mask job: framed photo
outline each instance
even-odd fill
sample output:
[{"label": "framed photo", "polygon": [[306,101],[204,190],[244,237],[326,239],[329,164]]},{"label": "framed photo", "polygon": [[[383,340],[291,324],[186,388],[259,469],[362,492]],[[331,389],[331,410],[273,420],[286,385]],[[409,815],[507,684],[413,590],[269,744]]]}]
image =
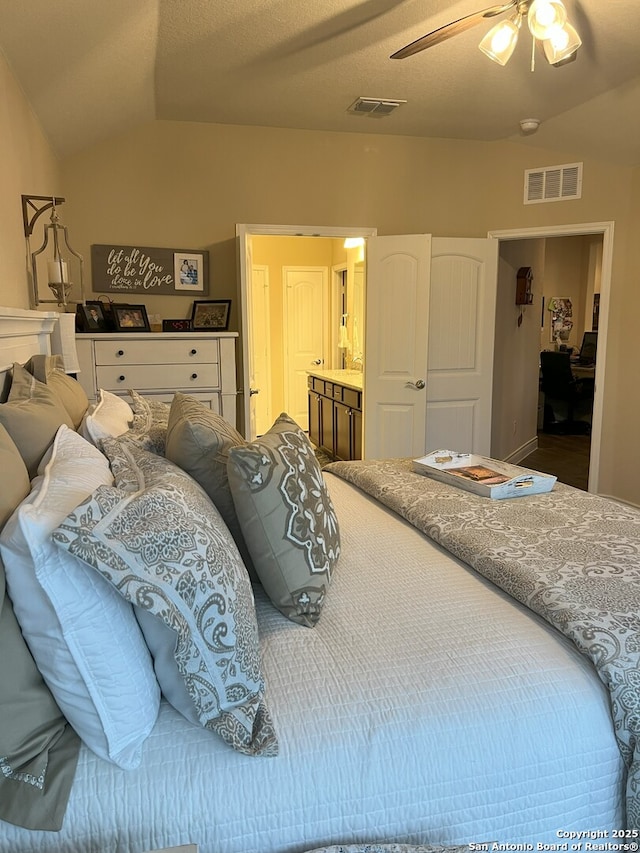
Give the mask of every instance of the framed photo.
[{"label": "framed photo", "polygon": [[103,332],[109,330],[109,325],[105,316],[102,303],[98,301],[89,301],[84,304],[78,304],[76,311],[76,329],[80,332]]},{"label": "framed photo", "polygon": [[150,326],[145,306],[113,303],[112,307],[115,330],[119,332],[150,332]]},{"label": "framed photo", "polygon": [[193,331],[225,331],[228,329],[231,304],[231,300],[202,300],[200,301],[195,301],[193,305],[191,322]]},{"label": "framed photo", "polygon": [[175,282],[174,287],[176,291],[181,291],[198,292],[204,294],[205,290],[205,272],[204,253],[175,252],[174,255],[174,278]]}]

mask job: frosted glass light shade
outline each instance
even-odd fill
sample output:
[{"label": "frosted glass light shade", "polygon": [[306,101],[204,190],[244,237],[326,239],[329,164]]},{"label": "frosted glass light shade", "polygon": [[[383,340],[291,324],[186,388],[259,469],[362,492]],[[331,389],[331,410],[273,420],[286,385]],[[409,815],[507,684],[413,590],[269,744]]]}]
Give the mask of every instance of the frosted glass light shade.
[{"label": "frosted glass light shade", "polygon": [[551,64],[555,64],[571,57],[582,44],[580,37],[574,27],[567,23],[563,27],[559,27],[554,30],[551,36],[543,41],[543,46],[546,59]]},{"label": "frosted glass light shade", "polygon": [[502,21],[494,26],[485,36],[479,44],[479,49],[493,61],[502,66],[506,65],[512,55],[517,43],[520,25],[520,16],[516,19]]},{"label": "frosted glass light shade", "polygon": [[527,19],[529,30],[534,37],[538,39],[543,40],[550,38],[555,29],[564,26],[567,20],[567,15],[565,7],[560,0],[533,0],[529,8]]}]

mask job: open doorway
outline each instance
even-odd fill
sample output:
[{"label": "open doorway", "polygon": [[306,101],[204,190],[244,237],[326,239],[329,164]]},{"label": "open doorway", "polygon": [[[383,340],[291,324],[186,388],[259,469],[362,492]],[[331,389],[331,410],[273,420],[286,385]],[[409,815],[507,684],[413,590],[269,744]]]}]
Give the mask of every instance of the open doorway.
[{"label": "open doorway", "polygon": [[[242,326],[246,333],[242,354],[245,400],[244,413],[245,435],[254,437],[267,431],[280,411],[287,411],[303,429],[308,430],[307,388],[309,368],[328,370],[354,366],[357,354],[353,346],[359,346],[360,370],[362,362],[361,341],[363,334],[363,317],[357,320],[354,315],[354,300],[359,291],[359,305],[363,304],[363,274],[357,275],[356,269],[363,256],[363,248],[355,249],[344,245],[346,238],[355,236],[356,229],[305,229],[282,226],[239,226],[241,278],[244,286]],[[359,235],[371,235],[375,229],[357,229]]]},{"label": "open doorway", "polygon": [[[498,289],[499,312],[497,328],[503,331],[496,336],[495,406],[502,407],[502,411],[494,411],[494,424],[503,430],[503,435],[494,435],[495,445],[506,449],[510,440],[515,447],[512,460],[541,470],[550,465],[558,468],[548,473],[561,473],[564,482],[597,492],[600,460],[600,447],[613,235],[613,223],[603,222],[489,233],[500,241],[500,271]],[[569,356],[578,357],[584,332],[594,329],[597,325],[598,343],[596,360],[583,371],[592,385],[591,428],[588,435],[549,436],[543,431],[544,413],[539,395],[540,352],[563,347],[573,351]],[[523,311],[513,301],[516,272],[522,265],[534,269],[534,304]],[[507,408],[512,405],[514,396],[521,398],[521,412],[540,429],[534,441],[520,445],[516,435],[519,425]],[[569,297],[572,308],[570,328],[561,339],[556,340],[553,321],[555,298]],[[501,458],[509,455],[508,449]]]}]

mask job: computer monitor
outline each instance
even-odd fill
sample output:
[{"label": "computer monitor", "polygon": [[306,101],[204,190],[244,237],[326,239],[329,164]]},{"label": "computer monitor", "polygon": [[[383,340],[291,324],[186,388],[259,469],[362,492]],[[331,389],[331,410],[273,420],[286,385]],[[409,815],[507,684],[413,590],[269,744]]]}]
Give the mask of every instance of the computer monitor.
[{"label": "computer monitor", "polygon": [[597,331],[586,331],[584,333],[579,358],[580,362],[584,364],[595,363],[596,359],[597,345]]}]

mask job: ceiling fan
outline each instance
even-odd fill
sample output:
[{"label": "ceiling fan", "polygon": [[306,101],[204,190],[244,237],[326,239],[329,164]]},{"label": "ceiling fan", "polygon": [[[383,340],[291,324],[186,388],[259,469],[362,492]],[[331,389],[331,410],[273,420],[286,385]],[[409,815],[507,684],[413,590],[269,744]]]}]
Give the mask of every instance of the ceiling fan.
[{"label": "ceiling fan", "polygon": [[506,65],[515,48],[522,23],[525,18],[533,40],[541,43],[545,57],[551,65],[557,66],[573,60],[582,42],[574,27],[568,23],[566,10],[561,0],[510,0],[507,3],[491,6],[451,22],[417,39],[391,55],[391,59],[404,59],[466,31],[487,19],[512,11],[511,17],[496,24],[481,41],[479,48],[491,59],[501,65]]}]

